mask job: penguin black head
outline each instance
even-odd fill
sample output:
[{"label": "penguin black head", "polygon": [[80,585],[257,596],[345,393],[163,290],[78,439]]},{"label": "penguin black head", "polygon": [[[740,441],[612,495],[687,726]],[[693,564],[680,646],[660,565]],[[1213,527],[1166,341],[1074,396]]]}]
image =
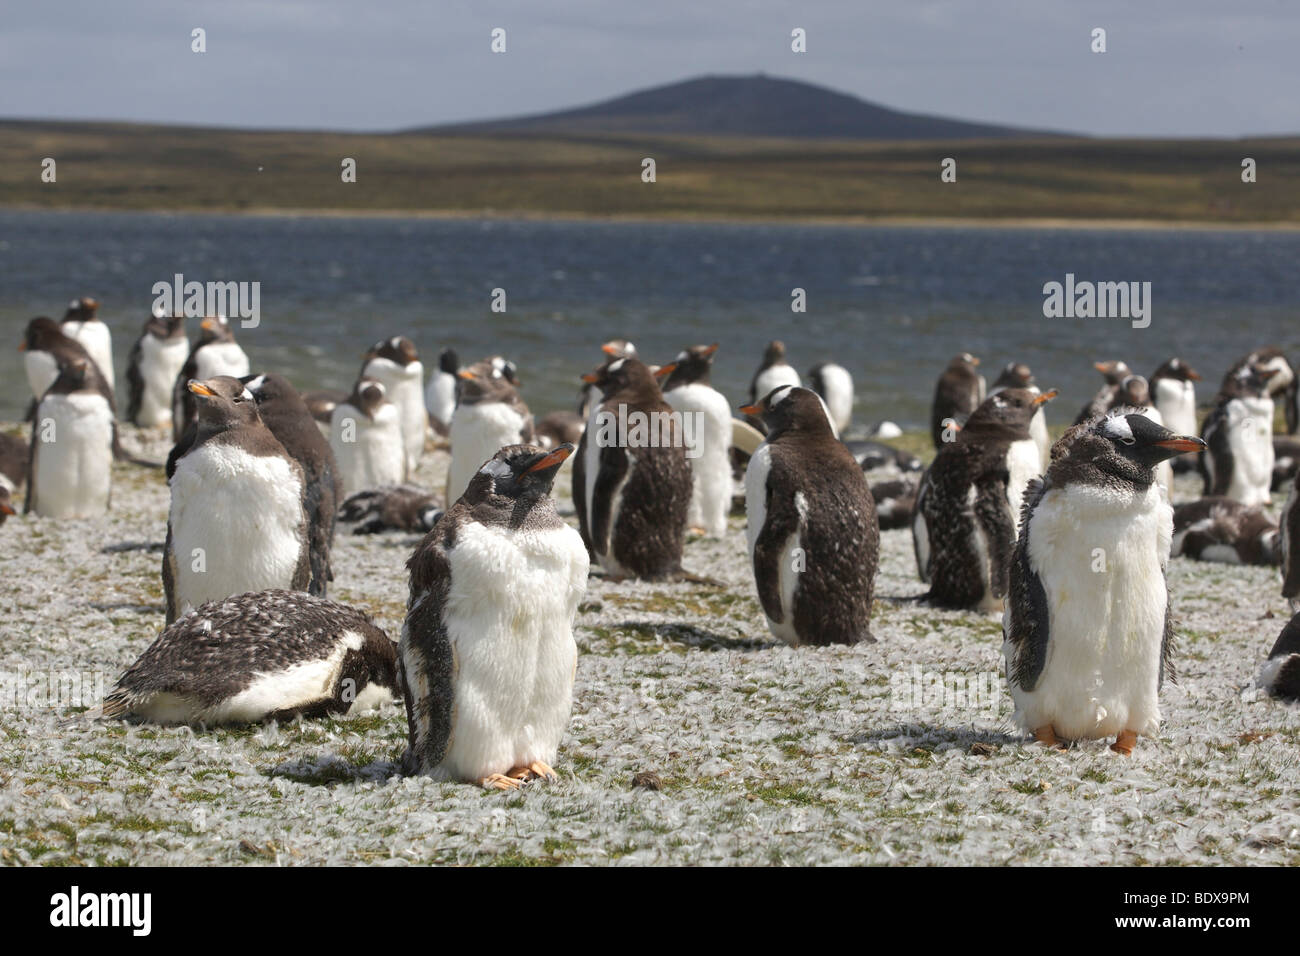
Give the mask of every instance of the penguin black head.
[{"label": "penguin black head", "polygon": [[755,404],[739,407],[742,413],[758,417],[767,428],[768,439],[772,440],[788,430],[804,434],[824,434],[833,438],[834,434],[823,403],[813,391],[800,387],[784,385],[774,389]]},{"label": "penguin black head", "polygon": [[574,444],[564,443],[549,451],[530,445],[513,445],[504,447],[482,466],[470,482],[462,498],[470,505],[484,503],[501,506],[513,502],[510,506],[513,512],[520,504],[529,505],[549,494],[559,468],[575,449]]},{"label": "penguin black head", "polygon": [[654,373],[665,391],[688,384],[709,382],[714,353],[719,348],[718,343],[708,345],[698,345],[689,347],[681,352],[674,361],[660,367]]},{"label": "penguin black head", "polygon": [[1155,373],[1154,378],[1172,378],[1182,381],[1201,381],[1201,375],[1194,370],[1191,366],[1177,356],[1165,362]]},{"label": "penguin black head", "polygon": [[518,386],[520,382],[516,363],[498,355],[493,355],[484,360],[495,370],[499,372],[501,377],[514,386]]},{"label": "penguin black head", "polygon": [[385,386],[376,379],[365,377],[358,379],[351,394],[347,400],[348,403],[359,410],[373,421],[378,410],[387,402]]},{"label": "penguin black head", "polygon": [[62,321],[88,321],[96,319],[99,302],[91,297],[81,297],[70,302]]},{"label": "penguin black head", "polygon": [[1226,397],[1233,398],[1262,397],[1270,393],[1269,383],[1279,371],[1279,367],[1250,363],[1241,367],[1227,377],[1221,390],[1220,398]]},{"label": "penguin black head", "polygon": [[648,399],[661,398],[661,392],[653,374],[645,363],[634,357],[627,357],[610,362],[593,372],[582,376],[583,381],[597,386],[606,397],[622,391],[629,390],[636,392],[641,397]]},{"label": "penguin black head", "polygon": [[1120,390],[1117,404],[1135,407],[1147,407],[1151,406],[1151,400],[1148,381],[1142,376],[1138,375],[1129,375],[1120,384]]},{"label": "penguin black head", "polygon": [[459,371],[457,383],[457,403],[468,405],[510,400],[515,394],[514,385],[505,368],[490,359],[485,359]]},{"label": "penguin black head", "polygon": [[184,337],[184,314],[167,315],[164,311],[155,310],[145,324],[143,332],[161,340]]},{"label": "penguin black head", "polygon": [[993,388],[1028,388],[1035,384],[1035,378],[1029,366],[1024,363],[1011,362],[1007,364],[994,384]]},{"label": "penguin black head", "polygon": [[204,317],[200,324],[200,344],[208,344],[218,342],[231,342],[235,341],[233,330],[227,318],[222,315]]},{"label": "penguin black head", "polygon": [[403,366],[419,360],[415,344],[409,339],[403,336],[395,336],[377,342],[364,354],[364,362],[376,358],[385,358]]},{"label": "penguin black head", "polygon": [[[1090,423],[1075,427],[1085,430],[1084,434],[1075,436],[1066,449],[1065,462],[1081,463],[1090,459],[1102,471],[1141,486],[1149,485],[1153,479],[1153,468],[1162,462],[1188,452],[1204,450],[1206,443],[1195,436],[1181,436],[1147,418],[1132,408],[1121,407]],[[1068,432],[1062,443],[1071,438]]]},{"label": "penguin black head", "polygon": [[201,431],[218,431],[242,425],[261,423],[255,398],[240,379],[228,376],[217,376],[204,382],[192,379],[187,384],[187,389],[197,397],[198,417]]},{"label": "penguin black head", "polygon": [[960,428],[959,441],[970,442],[1001,435],[1011,438],[1028,438],[1028,425],[1038,407],[1056,397],[1055,389],[1042,394],[1035,390],[1020,388],[1008,388],[991,395],[977,408]]},{"label": "penguin black head", "polygon": [[439,370],[444,373],[452,375],[456,375],[460,368],[460,364],[458,356],[454,349],[450,348],[446,348],[441,353],[439,359]]},{"label": "penguin black head", "polygon": [[1109,385],[1118,385],[1131,374],[1130,368],[1121,360],[1112,360],[1094,363],[1094,368],[1104,376]]},{"label": "penguin black head", "polygon": [[241,377],[241,381],[245,384],[260,409],[265,405],[291,404],[295,406],[301,404],[305,407],[297,390],[279,373],[263,373]]},{"label": "penguin black head", "polygon": [[55,345],[65,341],[73,341],[63,333],[58,323],[46,316],[40,316],[30,320],[18,347],[19,351],[51,351]]}]

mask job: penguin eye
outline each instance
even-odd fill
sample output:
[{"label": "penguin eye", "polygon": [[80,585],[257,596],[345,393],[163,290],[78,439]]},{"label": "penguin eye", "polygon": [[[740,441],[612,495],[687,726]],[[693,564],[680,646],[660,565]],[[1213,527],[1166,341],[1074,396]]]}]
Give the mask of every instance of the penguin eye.
[{"label": "penguin eye", "polygon": [[1131,437],[1121,437],[1119,440],[1121,443],[1127,446],[1131,446],[1135,444],[1136,440]]}]

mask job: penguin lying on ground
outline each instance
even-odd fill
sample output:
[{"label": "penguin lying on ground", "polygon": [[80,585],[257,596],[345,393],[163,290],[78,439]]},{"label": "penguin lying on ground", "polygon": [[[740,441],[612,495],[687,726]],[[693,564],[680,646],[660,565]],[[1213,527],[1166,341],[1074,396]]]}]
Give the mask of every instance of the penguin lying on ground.
[{"label": "penguin lying on ground", "polygon": [[924,464],[919,457],[911,453],[874,440],[852,440],[844,443],[863,471],[867,473],[886,475],[917,475],[924,470]]},{"label": "penguin lying on ground", "polygon": [[220,376],[239,378],[250,373],[249,358],[235,339],[233,328],[225,316],[204,317],[201,322],[199,340],[195,343],[173,385],[172,394],[172,420],[173,442],[180,442],[187,428],[197,417],[197,404],[194,394],[188,389],[188,383],[193,380],[202,382]]},{"label": "penguin lying on ground", "polygon": [[772,635],[793,646],[874,642],[869,627],[875,576],[879,557],[879,531],[874,503],[861,469],[835,434],[822,402],[812,390],[782,385],[742,412],[761,417],[767,427],[767,439],[752,456],[746,475],[746,535],[759,598]]},{"label": "penguin lying on ground", "polygon": [[452,348],[445,348],[440,355],[438,367],[434,371],[425,389],[425,404],[430,425],[438,436],[445,437],[449,436],[450,425],[456,402],[460,364],[457,353]]},{"label": "penguin lying on ground", "polygon": [[38,405],[33,419],[30,445],[25,512],[53,518],[91,518],[103,515],[109,508],[111,492],[111,469],[117,444],[116,423],[111,405],[104,396],[104,383],[94,362],[79,356],[64,365]]},{"label": "penguin lying on ground", "polygon": [[1094,396],[1092,400],[1083,407],[1073,424],[1080,424],[1104,415],[1119,404],[1120,383],[1132,373],[1128,365],[1121,360],[1110,360],[1110,361],[1094,363],[1094,368],[1104,376],[1105,383]]},{"label": "penguin lying on ground", "polygon": [[1003,621],[1006,674],[1016,707],[1015,721],[1047,746],[1058,746],[1058,741],[1117,737],[1112,750],[1130,755],[1139,735],[1154,735],[1161,722],[1158,694],[1165,675],[1172,677],[1173,634],[1166,569],[1173,529],[1173,511],[1154,481],[1156,464],[1202,446],[1201,439],[1176,434],[1130,409],[1117,409],[1104,417],[1071,428],[1053,449],[1053,459],[1044,478],[1032,482],[1026,495],[1010,578],[1010,593]]},{"label": "penguin lying on ground", "polygon": [[483,463],[504,446],[519,444],[532,444],[535,439],[533,417],[505,370],[490,360],[484,360],[460,371],[460,397],[452,419],[451,432],[452,458],[448,468],[446,500],[452,503],[462,494]]},{"label": "penguin lying on ground", "polygon": [[1270,372],[1267,378],[1267,391],[1270,397],[1283,408],[1287,434],[1295,435],[1300,428],[1300,409],[1296,404],[1300,385],[1294,368],[1279,346],[1266,346],[1238,359],[1231,367],[1224,379],[1236,377],[1245,368],[1256,367]]},{"label": "penguin lying on ground", "polygon": [[439,495],[411,485],[389,485],[356,492],[344,501],[339,513],[339,520],[356,524],[353,534],[372,534],[390,530],[425,533],[431,529],[443,513],[442,501]]},{"label": "penguin lying on ground", "polygon": [[870,489],[876,509],[880,530],[892,530],[910,527],[914,519],[916,499],[920,480],[915,477],[905,477],[898,479],[887,480],[871,484]]},{"label": "penguin lying on ground", "polygon": [[183,315],[170,316],[153,315],[146,322],[130,353],[126,372],[129,389],[127,420],[141,428],[166,427],[171,425],[173,388],[177,377],[186,363],[190,350],[185,334]]},{"label": "penguin lying on ground", "polygon": [[206,382],[192,382],[189,387],[198,400],[198,428],[193,446],[176,460],[170,483],[171,501],[162,571],[169,624],[192,607],[235,594],[273,589],[306,590],[311,572],[307,517],[303,510],[303,470],[262,422],[253,396],[239,379],[221,375]]},{"label": "penguin lying on ground", "polygon": [[350,397],[334,406],[331,418],[330,445],[337,461],[342,494],[352,494],[370,488],[401,483],[406,472],[407,461],[399,410],[387,399],[385,387],[375,379],[359,378]]},{"label": "penguin lying on ground", "polygon": [[1028,432],[1029,420],[1040,405],[1056,396],[1054,391],[1039,395],[1024,389],[1006,389],[986,399],[969,418],[953,442],[944,443],[920,482],[913,522],[913,539],[919,577],[931,587],[923,599],[934,606],[957,609],[1000,610],[1007,588],[1007,572],[1016,538],[1016,523],[1027,484],[1041,473],[1041,462],[1037,447]]},{"label": "penguin lying on ground", "polygon": [[1292,700],[1300,698],[1300,614],[1292,617],[1282,630],[1273,646],[1256,682],[1257,686],[1274,696]]},{"label": "penguin lying on ground", "polygon": [[83,297],[71,301],[60,323],[61,331],[82,345],[94,361],[110,392],[115,389],[115,375],[110,331],[107,325],[97,317],[99,302],[93,298]]},{"label": "penguin lying on ground", "polygon": [[820,397],[827,408],[837,434],[843,434],[850,425],[854,400],[854,383],[851,375],[843,366],[830,362],[816,365],[808,374],[810,388]]},{"label": "penguin lying on ground", "polygon": [[170,625],[124,674],[104,700],[102,717],[111,719],[133,717],[156,723],[212,725],[360,713],[398,696],[395,645],[365,612],[298,592],[273,589],[207,602]]},{"label": "penguin lying on ground", "polygon": [[945,443],[945,433],[950,431],[947,423],[953,422],[960,427],[986,397],[986,381],[976,370],[981,361],[969,353],[962,353],[952,359],[937,382],[931,408],[931,433],[935,448],[939,450]]},{"label": "penguin lying on ground", "polygon": [[1208,497],[1176,506],[1174,510],[1174,531],[1170,555],[1212,562],[1277,566],[1281,560],[1279,527],[1260,506],[1246,506],[1227,497]]},{"label": "penguin lying on ground", "polygon": [[[1159,411],[1165,426],[1179,434],[1195,434],[1199,433],[1194,382],[1201,381],[1201,376],[1181,358],[1174,357],[1162,364],[1150,379],[1150,387],[1154,407]],[[1195,470],[1195,459],[1189,456],[1181,456],[1171,460],[1170,464],[1173,472],[1180,473]]]},{"label": "penguin lying on ground", "polygon": [[732,485],[729,452],[732,437],[731,410],[725,397],[710,385],[713,356],[719,346],[715,344],[688,347],[674,361],[659,368],[654,374],[660,379],[664,401],[684,415],[697,415],[703,432],[694,435],[696,457],[688,458],[692,474],[692,492],[687,517],[687,526],[704,534],[719,538],[726,533],[732,495]]},{"label": "penguin lying on ground", "polygon": [[408,338],[397,336],[375,343],[365,354],[359,377],[375,379],[384,385],[387,397],[397,408],[401,425],[405,455],[405,468],[404,479],[415,475],[423,451],[426,432],[429,426],[423,390],[423,367],[414,344]]},{"label": "penguin lying on ground", "polygon": [[548,449],[567,443],[576,445],[580,440],[585,427],[585,422],[577,413],[567,410],[557,410],[547,414],[535,422],[535,439],[539,446]]},{"label": "penguin lying on ground", "polygon": [[1203,480],[1203,496],[1227,496],[1248,505],[1271,503],[1271,488],[1274,463],[1272,432],[1274,404],[1268,392],[1268,380],[1276,373],[1273,369],[1250,366],[1244,366],[1225,378],[1214,407],[1205,420],[1201,434],[1205,447],[1198,461]]},{"label": "penguin lying on ground", "polygon": [[[1022,388],[1038,394],[1041,390],[1036,386],[1035,378],[1028,364],[1012,362],[1007,364],[991,388],[989,395],[1008,388]],[[1042,463],[1045,468],[1050,458],[1051,441],[1045,419],[1045,406],[1039,406],[1030,421],[1029,432],[1039,450]]]},{"label": "penguin lying on ground", "polygon": [[568,444],[548,453],[531,445],[502,448],[475,473],[465,491],[418,546],[408,562],[411,592],[400,643],[399,668],[407,709],[410,742],[402,763],[404,772],[510,790],[531,779],[556,777],[551,767],[570,718],[578,649],[571,629],[586,586],[589,562],[579,535],[558,517],[550,492],[557,470],[574,449]]}]

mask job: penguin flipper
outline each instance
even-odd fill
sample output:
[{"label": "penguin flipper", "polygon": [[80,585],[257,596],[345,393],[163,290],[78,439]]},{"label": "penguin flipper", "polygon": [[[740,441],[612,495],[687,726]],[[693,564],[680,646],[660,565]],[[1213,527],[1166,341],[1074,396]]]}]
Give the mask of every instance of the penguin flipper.
[{"label": "penguin flipper", "polygon": [[1297,406],[1300,399],[1300,378],[1294,377],[1284,392],[1284,409],[1287,434],[1295,435],[1300,426],[1300,407]]},{"label": "penguin flipper", "polygon": [[455,655],[444,617],[444,610],[451,587],[451,569],[444,543],[455,533],[450,528],[442,534],[429,536],[419,545],[407,563],[411,578],[411,589],[408,610],[398,649],[398,680],[405,702],[408,721],[408,748],[401,763],[405,774],[430,773],[442,762],[450,745],[455,700],[453,679],[456,669]]},{"label": "penguin flipper", "polygon": [[143,335],[133,346],[128,359],[126,375],[128,386],[128,403],[126,420],[137,425],[142,404],[145,384],[139,366],[142,356]]},{"label": "penguin flipper", "polygon": [[607,446],[600,449],[599,469],[594,488],[591,505],[592,512],[588,517],[593,548],[600,554],[608,553],[612,545],[612,513],[614,493],[626,478],[629,468],[626,450],[617,446]]},{"label": "penguin flipper", "polygon": [[1167,679],[1172,683],[1177,683],[1177,675],[1173,657],[1176,647],[1176,637],[1174,630],[1167,585],[1167,575],[1165,575],[1167,597],[1163,629],[1158,689],[1163,686],[1163,682]]},{"label": "penguin flipper", "polygon": [[989,558],[990,593],[995,597],[1002,598],[1007,594],[1009,570],[1016,540],[1015,520],[1008,504],[1009,473],[1000,472],[994,475],[987,476],[976,483],[975,517],[985,534],[988,542]]},{"label": "penguin flipper", "polygon": [[175,586],[177,575],[176,562],[171,525],[169,520],[167,531],[161,572],[164,588],[166,611],[165,624],[170,625],[177,617]]},{"label": "penguin flipper", "polygon": [[1016,543],[1008,578],[1008,599],[1004,621],[1004,639],[1012,647],[1006,662],[1008,679],[1025,690],[1032,690],[1037,684],[1045,665],[1049,639],[1049,611],[1047,597],[1041,580],[1032,567],[1029,556],[1030,538],[1030,517],[1046,491],[1046,483],[1041,479],[1034,479],[1027,486],[1022,512],[1019,538]]},{"label": "penguin flipper", "polygon": [[572,457],[572,497],[578,524],[579,533],[590,554],[592,550],[585,493],[585,461],[588,438],[585,428],[583,434],[579,441],[577,450]]},{"label": "penguin flipper", "polygon": [[792,501],[782,501],[774,495],[769,484],[766,495],[764,524],[754,544],[753,557],[753,567],[758,594],[764,613],[772,621],[783,624],[784,614],[781,597],[780,572],[785,547],[791,536],[799,533],[799,517]]}]

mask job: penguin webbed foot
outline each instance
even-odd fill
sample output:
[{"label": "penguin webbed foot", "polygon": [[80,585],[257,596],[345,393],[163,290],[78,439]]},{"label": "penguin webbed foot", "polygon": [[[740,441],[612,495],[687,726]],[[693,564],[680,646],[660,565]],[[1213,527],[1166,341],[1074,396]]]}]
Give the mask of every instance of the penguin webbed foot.
[{"label": "penguin webbed foot", "polygon": [[520,765],[507,772],[506,777],[523,782],[530,782],[534,780],[543,779],[549,781],[558,781],[558,775],[555,770],[542,761],[534,761],[526,766]]},{"label": "penguin webbed foot", "polygon": [[1110,749],[1115,752],[1124,756],[1131,756],[1136,745],[1138,737],[1138,732],[1130,730],[1126,730],[1118,734],[1115,743],[1110,745]]},{"label": "penguin webbed foot", "polygon": [[518,790],[523,785],[520,781],[499,773],[494,773],[477,781],[479,785],[487,789],[496,789],[504,791]]},{"label": "penguin webbed foot", "polygon": [[1033,731],[1035,739],[1046,748],[1061,751],[1065,751],[1068,746],[1056,736],[1054,729],[1050,724]]}]

